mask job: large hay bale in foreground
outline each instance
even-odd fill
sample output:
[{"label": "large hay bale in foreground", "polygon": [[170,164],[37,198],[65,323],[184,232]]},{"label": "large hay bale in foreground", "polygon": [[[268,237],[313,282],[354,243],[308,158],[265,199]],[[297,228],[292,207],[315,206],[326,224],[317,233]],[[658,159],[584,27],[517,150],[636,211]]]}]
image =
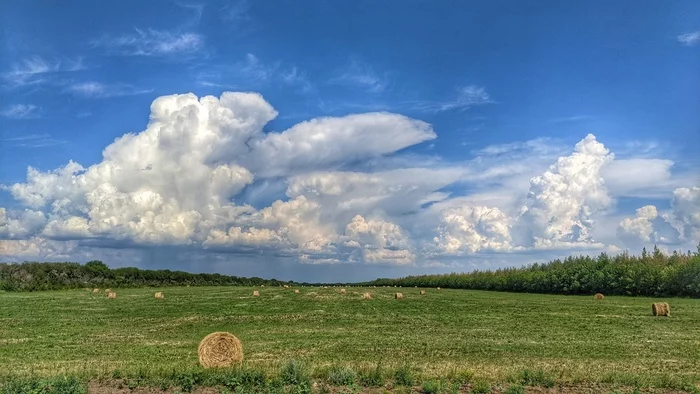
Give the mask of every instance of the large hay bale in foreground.
[{"label": "large hay bale in foreground", "polygon": [[93,294],[96,294],[100,292],[100,289],[96,288],[92,290]]},{"label": "large hay bale in foreground", "polygon": [[604,299],[604,295],[601,293],[596,293],[594,296],[595,299],[598,300],[602,300]]},{"label": "large hay bale in foreground", "polygon": [[404,297],[402,293],[397,293],[399,292],[395,293],[395,299],[403,299]]},{"label": "large hay bale in foreground", "polygon": [[652,310],[653,316],[665,316],[670,317],[670,307],[668,303],[653,303],[652,306]]},{"label": "large hay bale in foreground", "polygon": [[163,292],[156,292],[155,294],[155,298],[162,299],[164,299],[164,295]]},{"label": "large hay bale in foreground", "polygon": [[259,291],[255,290],[257,291],[253,291],[253,296],[260,296],[260,295]]},{"label": "large hay bale in foreground", "polygon": [[372,298],[370,293],[366,292],[363,295],[363,299],[370,299]]},{"label": "large hay bale in foreground", "polygon": [[342,294],[346,294],[346,289],[340,289],[339,293]]},{"label": "large hay bale in foreground", "polygon": [[108,299],[115,299],[117,296],[115,292],[109,292],[108,295]]},{"label": "large hay bale in foreground", "polygon": [[198,347],[198,356],[200,364],[205,368],[218,367],[228,367],[235,363],[240,363],[243,359],[243,348],[240,340],[233,335],[227,332],[214,332],[203,338]]},{"label": "large hay bale in foreground", "polygon": [[421,290],[420,293],[420,295],[426,295],[426,291],[425,290]]}]

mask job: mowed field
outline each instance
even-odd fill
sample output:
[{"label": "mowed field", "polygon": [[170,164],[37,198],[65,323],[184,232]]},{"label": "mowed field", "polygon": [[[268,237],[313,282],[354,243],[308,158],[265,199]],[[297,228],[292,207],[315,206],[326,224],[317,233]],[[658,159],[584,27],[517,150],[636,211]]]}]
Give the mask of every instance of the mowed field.
[{"label": "mowed field", "polygon": [[[71,374],[89,378],[111,376],[118,370],[120,375],[155,375],[198,368],[197,345],[204,336],[215,331],[230,331],[243,342],[246,366],[272,373],[291,358],[301,361],[315,372],[334,365],[358,368],[380,366],[386,370],[409,366],[424,378],[440,378],[464,374],[498,384],[525,370],[543,370],[560,384],[600,382],[623,385],[673,386],[680,382],[700,383],[700,300],[609,297],[597,302],[592,296],[564,296],[428,289],[426,296],[419,295],[419,288],[347,288],[347,294],[339,294],[339,288],[299,287],[300,293],[295,295],[292,288],[211,287],[179,287],[160,289],[116,289],[116,300],[82,290],[27,293],[0,293],[0,377],[23,375],[40,376]],[[651,304],[658,301],[670,302],[672,318],[651,316]],[[154,299],[154,291],[164,291],[166,299]],[[372,292],[372,300],[362,300],[362,292]],[[392,295],[399,290],[406,298],[397,301]],[[260,290],[260,297],[252,297],[253,290]]]}]

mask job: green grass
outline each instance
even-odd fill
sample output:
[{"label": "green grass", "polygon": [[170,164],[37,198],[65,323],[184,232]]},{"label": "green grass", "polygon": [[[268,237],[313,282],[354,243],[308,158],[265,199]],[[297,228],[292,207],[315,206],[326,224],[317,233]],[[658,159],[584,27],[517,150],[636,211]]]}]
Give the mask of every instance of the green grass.
[{"label": "green grass", "polygon": [[[301,288],[301,295],[285,288],[259,288],[261,297],[251,297],[253,288],[233,287],[187,288],[166,288],[164,301],[152,298],[156,289],[115,289],[119,298],[112,300],[83,291],[20,293],[0,293],[0,378],[70,375],[83,379],[108,378],[154,379],[171,377],[185,385],[199,384],[206,376],[198,365],[197,346],[202,337],[214,331],[229,331],[241,339],[245,354],[244,369],[254,371],[247,378],[240,374],[234,378],[255,381],[276,376],[285,381],[308,381],[325,371],[329,384],[370,383],[379,387],[378,380],[405,381],[414,385],[431,384],[444,378],[465,376],[478,382],[536,385],[597,383],[629,386],[686,387],[700,383],[700,301],[691,299],[664,299],[671,304],[672,318],[651,317],[652,298],[609,297],[597,302],[591,297],[540,295],[457,290],[428,290],[426,297],[418,294],[419,289],[403,288],[404,300],[393,300],[394,288],[348,288],[348,295],[338,295],[338,289]],[[373,300],[361,300],[364,291],[372,292]]]}]

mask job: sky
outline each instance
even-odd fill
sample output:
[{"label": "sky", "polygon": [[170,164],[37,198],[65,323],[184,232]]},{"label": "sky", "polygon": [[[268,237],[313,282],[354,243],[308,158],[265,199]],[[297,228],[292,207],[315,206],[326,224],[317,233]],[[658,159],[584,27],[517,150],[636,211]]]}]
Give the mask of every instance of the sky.
[{"label": "sky", "polygon": [[657,245],[664,251],[694,251],[700,240],[700,5],[697,1],[654,2],[468,1],[221,1],[19,2],[0,0],[0,261],[103,261],[110,266],[184,270],[305,281],[352,281],[426,273],[461,272],[523,265],[573,255],[640,251]]}]

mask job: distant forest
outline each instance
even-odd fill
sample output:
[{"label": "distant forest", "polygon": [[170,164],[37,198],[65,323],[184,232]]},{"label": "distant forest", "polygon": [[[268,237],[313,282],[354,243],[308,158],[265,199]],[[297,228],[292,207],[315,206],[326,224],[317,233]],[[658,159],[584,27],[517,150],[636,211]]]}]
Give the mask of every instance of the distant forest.
[{"label": "distant forest", "polygon": [[639,257],[624,253],[614,256],[603,253],[595,257],[585,256],[571,257],[542,264],[535,264],[520,268],[510,268],[493,271],[475,271],[468,273],[455,273],[440,275],[411,276],[398,279],[379,279],[365,284],[378,286],[431,287],[552,294],[589,295],[599,292],[605,295],[700,297],[700,244],[697,253],[684,253],[674,252],[670,255],[663,254],[655,245],[653,252],[649,253],[644,249]]},{"label": "distant forest", "polygon": [[287,283],[273,279],[269,280],[255,277],[250,278],[212,274],[194,274],[181,271],[159,270],[143,270],[136,268],[123,268],[111,269],[101,261],[91,261],[83,265],[71,262],[55,263],[28,262],[9,264],[0,262],[0,290],[11,291],[30,291],[72,289],[88,287],[92,288],[109,287],[121,288],[130,287],[146,287],[183,286],[187,285],[196,286],[257,286],[261,285],[278,286]]},{"label": "distant forest", "polygon": [[[525,267],[500,269],[495,271],[478,271],[437,275],[410,276],[396,279],[383,278],[360,284],[371,286],[431,287],[553,294],[592,294],[600,292],[606,295],[651,296],[679,296],[700,298],[700,244],[697,252],[664,254],[656,246],[650,254],[644,249],[638,257],[626,252],[613,256],[603,253],[596,257],[584,256],[575,256],[540,264],[536,263]],[[284,284],[311,284],[280,281],[275,279],[251,278],[211,274],[195,274],[181,271],[159,270],[143,270],[136,268],[123,268],[111,269],[101,261],[91,261],[85,264],[28,262],[22,263],[0,263],[0,290],[11,291],[30,291],[101,287],[118,287],[213,286],[280,286]]]}]

